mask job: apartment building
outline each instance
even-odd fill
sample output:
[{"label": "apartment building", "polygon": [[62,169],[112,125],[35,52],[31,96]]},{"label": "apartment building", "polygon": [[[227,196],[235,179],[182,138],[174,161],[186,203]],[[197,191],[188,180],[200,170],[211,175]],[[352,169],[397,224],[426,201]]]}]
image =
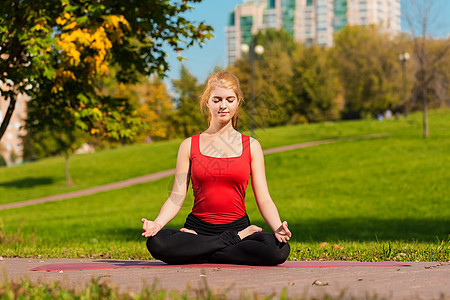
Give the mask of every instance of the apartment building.
[{"label": "apartment building", "polygon": [[[26,103],[29,99],[26,95],[19,94],[16,104],[15,109],[8,126],[0,142],[0,155],[4,158],[8,165],[22,162],[23,152],[23,146],[21,137],[25,135],[25,131],[23,128],[24,122],[27,116]],[[0,97],[0,124],[3,120],[5,115],[8,108],[9,102]]]},{"label": "apartment building", "polygon": [[243,4],[237,5],[234,10],[230,13],[228,25],[226,29],[227,39],[227,60],[230,65],[241,57],[240,45],[249,44],[252,34],[256,34],[260,30],[271,28],[279,29],[283,28],[293,36],[295,40],[309,45],[314,44],[332,46],[334,33],[347,25],[362,25],[375,24],[383,28],[389,33],[394,35],[400,32],[401,11],[400,0],[252,0],[244,0]]}]

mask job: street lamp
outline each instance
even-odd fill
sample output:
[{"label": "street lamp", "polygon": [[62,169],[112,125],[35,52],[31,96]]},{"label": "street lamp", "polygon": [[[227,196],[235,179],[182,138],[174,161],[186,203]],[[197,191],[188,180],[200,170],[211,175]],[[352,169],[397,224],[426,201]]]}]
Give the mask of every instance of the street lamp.
[{"label": "street lamp", "polygon": [[399,55],[399,59],[401,63],[402,67],[402,76],[403,86],[402,95],[404,103],[404,113],[405,119],[407,116],[407,105],[406,88],[407,90],[406,83],[406,62],[410,59],[410,55],[408,52],[404,52]]},{"label": "street lamp", "polygon": [[250,67],[250,93],[251,115],[251,136],[254,137],[254,130],[255,128],[254,115],[255,106],[254,101],[255,103],[254,94],[254,63],[255,55],[262,55],[264,52],[264,47],[261,45],[254,45],[254,43],[253,38],[250,42],[250,45],[244,44],[241,45],[241,51],[244,53],[249,53]]}]

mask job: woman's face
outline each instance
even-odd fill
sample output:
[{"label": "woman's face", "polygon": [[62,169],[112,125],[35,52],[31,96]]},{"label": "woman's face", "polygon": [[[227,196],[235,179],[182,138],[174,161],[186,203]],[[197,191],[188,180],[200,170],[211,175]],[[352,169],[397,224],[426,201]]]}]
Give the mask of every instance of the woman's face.
[{"label": "woman's face", "polygon": [[210,97],[207,103],[207,107],[208,107],[211,114],[212,121],[214,120],[220,123],[226,123],[230,121],[235,114],[238,108],[238,99],[235,93],[232,89],[224,88],[220,87],[216,87],[212,92]]}]

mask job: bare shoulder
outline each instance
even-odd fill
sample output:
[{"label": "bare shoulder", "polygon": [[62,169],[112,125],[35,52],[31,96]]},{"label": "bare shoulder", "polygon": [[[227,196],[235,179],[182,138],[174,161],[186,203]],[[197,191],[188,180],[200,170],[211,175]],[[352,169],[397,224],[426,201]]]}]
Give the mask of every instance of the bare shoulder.
[{"label": "bare shoulder", "polygon": [[192,138],[190,137],[182,141],[179,148],[179,156],[186,157],[190,157],[190,153],[191,143]]},{"label": "bare shoulder", "polygon": [[262,154],[262,149],[261,145],[258,140],[252,137],[250,137],[250,146],[252,159],[256,153],[256,155],[258,155]]}]

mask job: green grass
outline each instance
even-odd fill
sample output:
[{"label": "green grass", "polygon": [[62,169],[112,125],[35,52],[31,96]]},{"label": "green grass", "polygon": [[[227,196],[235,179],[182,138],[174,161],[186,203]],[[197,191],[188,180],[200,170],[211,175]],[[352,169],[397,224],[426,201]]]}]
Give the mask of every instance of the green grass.
[{"label": "green grass", "polygon": [[[205,284],[197,288],[193,287],[186,287],[184,291],[174,290],[168,291],[159,287],[157,282],[143,288],[140,292],[136,293],[131,291],[120,291],[118,287],[99,277],[92,279],[90,283],[82,290],[68,287],[64,284],[57,281],[51,282],[41,282],[35,283],[28,280],[8,280],[0,289],[0,299],[36,299],[40,300],[49,299],[61,299],[65,300],[76,299],[115,299],[119,300],[140,299],[164,300],[167,299],[208,299],[213,300],[228,299],[227,294],[228,290],[222,291],[214,291]],[[253,297],[247,296],[242,291],[240,299],[261,299],[262,297],[255,295]]]},{"label": "green grass", "polygon": [[71,156],[70,161],[71,176],[74,182],[73,187],[65,187],[64,158],[60,157],[49,158],[35,162],[7,168],[0,168],[0,204],[27,200],[105,184],[168,169],[174,168],[176,161],[176,156],[181,140],[174,140],[144,145],[135,145],[102,151],[98,153]]},{"label": "green grass", "polygon": [[[424,140],[421,136],[421,114],[412,115],[406,120],[386,122],[362,121],[318,124],[266,129],[257,132],[258,138],[265,148],[313,139],[315,130],[318,137],[350,136],[387,131],[391,136],[377,139],[347,141],[267,155],[266,166],[269,189],[283,219],[287,220],[293,233],[291,259],[320,259],[374,261],[386,260],[421,261],[450,261],[450,171],[450,110],[441,110],[430,113],[430,139]],[[167,197],[171,187],[171,177],[156,181],[75,199],[1,211],[0,255],[10,257],[89,257],[146,259],[150,258],[145,247],[145,239],[140,236],[140,217],[154,218]],[[173,145],[175,157],[178,145],[175,141],[152,145],[128,147],[120,151],[130,149],[149,157],[158,156],[156,148],[166,152]],[[247,210],[252,221],[268,230],[258,211],[249,185],[247,197]],[[194,201],[190,191],[181,211],[168,227],[180,228]],[[91,155],[91,161],[97,161],[110,151]],[[150,147],[155,147],[153,155],[148,154]],[[143,158],[133,157],[136,162]],[[335,243],[343,248],[333,247]],[[133,172],[126,170],[128,176]]]},{"label": "green grass", "polygon": [[[70,164],[71,176],[75,185],[71,187],[65,187],[64,158],[59,156],[17,166],[0,168],[0,204],[22,201],[86,188],[110,183],[155,172],[175,168],[176,156],[181,139],[142,145],[135,145],[106,150],[91,154],[75,155],[70,158]],[[284,145],[324,139],[366,135],[367,134],[387,132],[401,132],[404,127],[409,128],[408,122],[379,122],[369,121],[325,123],[262,129],[256,130],[256,136],[264,148],[269,148]]]},{"label": "green grass", "polygon": [[[344,299],[350,298],[346,290],[342,290],[339,296],[335,297],[326,294],[322,296],[309,297],[300,295],[292,297],[288,295],[288,289],[280,287],[278,291],[274,291],[266,296],[254,291],[251,292],[243,290],[236,292],[233,285],[214,290],[209,287],[206,279],[201,280],[198,287],[188,285],[184,290],[166,290],[158,287],[158,283],[156,280],[153,284],[143,287],[139,292],[127,291],[121,291],[117,286],[99,277],[91,280],[91,282],[83,289],[68,288],[66,284],[56,281],[52,282],[41,282],[35,283],[28,280],[8,280],[0,289],[0,299],[10,300],[21,299],[30,299],[47,300],[60,299],[64,300],[79,299],[108,299],[127,300],[131,299],[152,300],[181,299],[179,300],[196,299],[204,300],[241,299],[253,299],[257,300],[266,299],[296,299],[301,300],[312,299],[321,300]],[[365,292],[364,299],[386,299],[378,297],[374,292],[373,294]]]}]

